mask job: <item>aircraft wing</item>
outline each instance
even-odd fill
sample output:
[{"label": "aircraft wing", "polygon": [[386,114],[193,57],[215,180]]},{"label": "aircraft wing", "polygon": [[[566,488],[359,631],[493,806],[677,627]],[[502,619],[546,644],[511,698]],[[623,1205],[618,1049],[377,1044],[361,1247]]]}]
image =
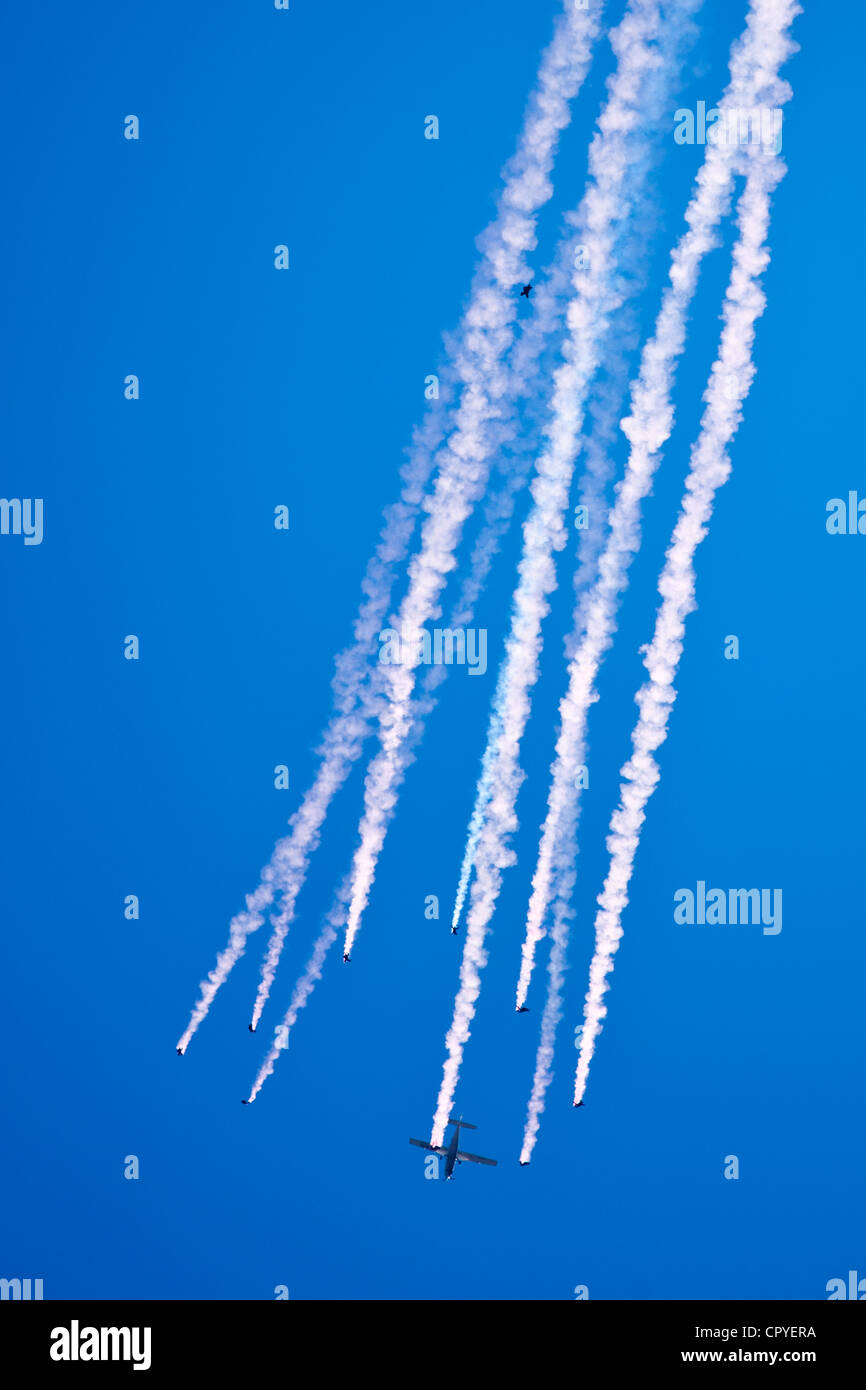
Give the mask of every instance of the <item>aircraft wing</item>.
[{"label": "aircraft wing", "polygon": [[414,1138],[410,1138],[409,1143],[426,1150],[437,1154],[444,1157],[447,1153],[447,1149],[441,1147],[437,1148],[426,1142]]},{"label": "aircraft wing", "polygon": [[470,1153],[458,1151],[457,1155],[457,1159],[461,1161],[472,1161],[491,1166],[497,1166],[497,1160],[495,1160]]}]

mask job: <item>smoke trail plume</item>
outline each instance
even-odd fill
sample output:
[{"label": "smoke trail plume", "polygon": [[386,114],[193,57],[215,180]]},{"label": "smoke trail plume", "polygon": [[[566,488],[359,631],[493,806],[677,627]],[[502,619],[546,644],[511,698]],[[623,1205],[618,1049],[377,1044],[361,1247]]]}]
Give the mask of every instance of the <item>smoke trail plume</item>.
[{"label": "smoke trail plume", "polygon": [[248,1103],[253,1103],[264,1083],[272,1074],[281,1051],[288,1048],[291,1031],[322,973],[327,954],[337,936],[341,924],[344,919],[347,897],[347,885],[344,884],[337,896],[313,949],[311,956],[303,973],[295,985],[290,1004],[280,1026],[275,1030],[276,1040],[271,1046],[257,1074],[248,1098]]},{"label": "smoke trail plume", "polygon": [[662,602],[657,614],[654,634],[643,661],[650,677],[636,696],[640,714],[632,736],[632,755],[621,771],[620,802],[612,817],[607,844],[611,858],[595,921],[595,944],[584,1011],[584,1023],[575,1081],[574,1102],[582,1100],[597,1037],[606,1009],[602,1001],[622,933],[621,923],[647,803],[661,775],[654,755],[667,736],[668,721],[676,696],[674,683],[683,647],[686,615],[696,607],[694,560],[697,547],[707,532],[716,493],[727,479],[731,466],[727,451],[742,417],[742,405],[754,376],[752,353],[756,322],[767,302],[758,282],[770,259],[767,244],[771,194],[785,171],[780,156],[754,145],[745,151],[748,168],[747,182],[738,206],[739,238],[734,250],[732,278],[726,294],[720,347],[704,397],[706,404],[699,435],[692,451],[683,501],[658,584]]}]

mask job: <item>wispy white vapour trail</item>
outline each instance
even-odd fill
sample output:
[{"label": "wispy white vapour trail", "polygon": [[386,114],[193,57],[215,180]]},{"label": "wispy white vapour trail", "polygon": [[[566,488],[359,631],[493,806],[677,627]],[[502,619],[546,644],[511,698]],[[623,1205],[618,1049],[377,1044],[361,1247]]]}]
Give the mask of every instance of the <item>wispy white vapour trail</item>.
[{"label": "wispy white vapour trail", "polygon": [[[525,256],[535,245],[537,211],[553,192],[548,177],[560,131],[567,124],[569,104],[587,69],[600,21],[594,9],[581,11],[567,3],[553,42],[545,55],[522,146],[521,173],[505,185],[498,222],[479,242],[486,259],[485,281],[466,316],[466,329],[457,366],[462,386],[454,431],[443,454],[422,530],[421,548],[410,565],[408,591],[399,610],[398,630],[417,635],[437,613],[442,587],[455,565],[455,554],[466,521],[484,490],[490,473],[492,449],[497,442],[497,424],[507,403],[510,376],[507,364],[516,309],[515,285],[526,272]],[[352,890],[347,919],[345,951],[351,951],[368,897],[405,766],[404,748],[413,726],[412,699],[418,655],[401,665],[387,668],[388,702],[379,720],[380,749],[367,772],[359,845],[352,866]]]},{"label": "wispy white vapour trail", "polygon": [[[639,376],[632,390],[631,415],[621,423],[630,443],[629,459],[609,520],[609,531],[596,582],[590,594],[585,633],[570,664],[568,690],[560,706],[561,726],[528,914],[516,1000],[518,1009],[525,1003],[532,973],[537,942],[542,938],[552,895],[562,896],[573,879],[579,799],[578,772],[586,761],[586,726],[590,706],[596,699],[595,682],[601,662],[613,639],[619,602],[627,584],[629,564],[641,540],[641,503],[649,493],[662,447],[671,434],[674,415],[671,396],[677,364],[685,344],[687,320],[704,255],[717,243],[717,228],[729,209],[735,171],[742,163],[737,144],[709,144],[686,215],[688,228],[672,254],[670,279],[652,337],[644,348]],[[777,74],[790,49],[791,4],[773,2],[753,5],[744,34],[733,47],[730,62],[731,80],[719,108],[723,111],[753,109],[759,104],[781,108],[791,91]],[[530,1124],[538,1113],[534,1105],[530,1109]]]},{"label": "wispy white vapour trail", "polygon": [[[608,100],[590,150],[590,181],[579,215],[589,262],[588,270],[575,272],[573,298],[568,311],[569,336],[563,365],[556,374],[551,417],[533,488],[534,508],[524,528],[524,545],[503,672],[489,731],[495,749],[488,771],[487,810],[478,840],[466,935],[453,1020],[446,1039],[447,1053],[430,1142],[440,1146],[457,1085],[459,1069],[480,989],[480,971],[486,963],[485,938],[501,885],[502,871],[514,858],[508,842],[517,822],[515,807],[522,776],[518,758],[538,671],[542,624],[556,580],[554,554],[565,542],[565,517],[588,388],[601,364],[614,318],[623,301],[622,275],[615,254],[627,255],[628,224],[646,187],[650,147],[658,135],[657,120],[679,67],[679,48],[662,49],[663,12],[658,0],[633,0],[624,20],[611,37],[619,61],[608,86]],[[686,0],[664,11],[665,34],[689,26],[696,0]]]},{"label": "wispy white vapour trail", "polygon": [[178,1046],[183,1052],[207,1013],[216,994],[245,950],[247,938],[260,927],[277,891],[284,895],[266,956],[253,1016],[257,1022],[268,994],[310,858],[316,847],[329,805],[360,754],[373,710],[361,707],[374,643],[387,611],[398,566],[405,560],[425,487],[431,475],[434,461],[441,462],[442,475],[434,497],[448,494],[452,466],[470,447],[467,421],[487,372],[495,379],[510,341],[509,322],[515,310],[508,291],[526,270],[525,256],[535,245],[535,216],[552,194],[550,175],[561,131],[568,125],[571,103],[586,76],[601,23],[602,2],[583,12],[566,0],[552,40],[544,54],[516,152],[504,170],[496,217],[478,242],[482,259],[474,278],[468,306],[454,340],[455,360],[448,376],[458,380],[458,408],[446,414],[446,427],[457,431],[450,451],[436,455],[444,430],[437,410],[416,438],[404,476],[403,497],[386,516],[378,549],[363,582],[365,598],[355,625],[355,642],[340,658],[334,682],[336,711],[325,733],[317,777],[290,824],[290,833],[278,843],[255,891],[246,897],[246,908],[231,920],[229,941],[206,980]]},{"label": "wispy white vapour trail", "polygon": [[[452,918],[452,929],[456,929],[460,921],[467,894],[473,866],[489,802],[492,772],[496,747],[502,731],[501,720],[492,720],[484,753],[461,867]],[[497,687],[497,697],[499,693],[498,687],[504,673],[502,667]]]},{"label": "wispy white vapour trail", "polygon": [[[551,1076],[556,1030],[562,1014],[562,993],[565,977],[571,909],[571,891],[575,874],[573,865],[563,869],[559,882],[566,892],[557,900],[551,932],[552,943],[548,963],[548,994],[542,1018],[530,1107],[535,1112],[532,1143],[528,1146],[525,1138],[520,1163],[529,1162],[546,1090]],[[581,558],[575,578],[576,608],[575,622],[568,644],[570,652],[585,633],[591,592],[588,587],[599,566],[603,529],[597,526],[586,535],[593,543],[591,547],[581,548]],[[609,453],[619,426],[622,396],[617,388],[619,382],[612,382],[606,399],[602,401],[596,428],[587,443],[587,452],[597,451],[599,458]],[[602,469],[600,464],[590,472],[602,477]],[[522,1007],[522,998],[516,1006]]]},{"label": "wispy white vapour trail", "polygon": [[271,1046],[257,1074],[248,1098],[249,1103],[255,1100],[264,1083],[272,1074],[281,1051],[288,1047],[291,1031],[322,973],[325,960],[345,917],[348,887],[346,882],[339,892],[316,941],[310,958],[304,971],[295,985],[290,1004],[280,1027],[275,1030],[276,1040]]},{"label": "wispy white vapour trail", "polygon": [[574,1095],[575,1104],[582,1100],[597,1037],[606,1009],[602,1001],[622,933],[621,918],[628,901],[628,888],[647,803],[661,775],[654,754],[666,737],[669,717],[676,695],[674,683],[683,646],[686,615],[696,607],[694,560],[696,549],[707,532],[716,493],[728,478],[731,467],[727,451],[742,417],[742,405],[754,376],[752,353],[756,322],[767,302],[758,280],[770,260],[766,240],[769,224],[771,194],[785,170],[780,157],[756,145],[746,151],[749,173],[738,207],[739,238],[734,250],[734,264],[723,313],[724,324],[719,352],[710,375],[700,433],[692,451],[685,493],[658,585],[662,602],[657,614],[654,634],[643,661],[650,677],[636,697],[640,712],[632,737],[633,754],[621,770],[620,803],[612,817],[607,844],[611,858],[595,921],[595,951],[591,964]]}]

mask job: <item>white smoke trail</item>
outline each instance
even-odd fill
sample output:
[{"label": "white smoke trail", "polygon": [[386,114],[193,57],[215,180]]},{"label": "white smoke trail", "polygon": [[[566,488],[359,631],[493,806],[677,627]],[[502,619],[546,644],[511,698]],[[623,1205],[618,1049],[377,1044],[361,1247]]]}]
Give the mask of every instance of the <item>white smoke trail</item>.
[{"label": "white smoke trail", "polygon": [[[477,786],[475,800],[462,862],[452,917],[452,929],[457,929],[468,891],[469,883],[490,798],[491,782],[496,749],[502,730],[501,720],[497,718],[491,722],[482,762],[482,767]],[[505,667],[500,672],[495,699],[497,706],[501,695],[500,686]]]},{"label": "white smoke trail", "polygon": [[681,61],[680,42],[671,43],[671,36],[690,32],[696,0],[685,0],[662,11],[658,0],[633,0],[624,20],[611,37],[619,62],[608,84],[608,101],[590,149],[590,183],[579,214],[589,261],[588,273],[576,272],[568,318],[570,334],[563,365],[556,374],[551,423],[533,487],[534,508],[527,522],[499,702],[491,718],[490,734],[497,739],[489,776],[488,807],[478,842],[467,930],[453,1019],[446,1039],[447,1053],[430,1142],[440,1146],[453,1100],[463,1054],[480,989],[480,971],[486,963],[484,941],[501,886],[502,870],[515,859],[507,843],[517,823],[515,803],[523,777],[517,758],[538,673],[542,624],[556,580],[553,553],[565,543],[564,519],[581,431],[586,393],[600,365],[624,293],[615,258],[628,236],[629,222],[646,187],[650,151],[660,115]]},{"label": "white smoke trail", "polygon": [[565,975],[571,910],[567,902],[558,899],[551,934],[552,943],[548,964],[548,992],[543,1013],[527,1121],[519,1162],[523,1164],[529,1163],[535,1143],[546,1093],[551,1079],[557,1026],[562,1016],[562,998]]},{"label": "white smoke trail", "polygon": [[[246,908],[231,920],[229,941],[207,978],[178,1046],[184,1051],[206,1015],[218,990],[244,952],[248,936],[259,928],[278,889],[285,895],[263,966],[262,981],[252,1017],[259,1020],[310,859],[331,801],[361,752],[372,709],[358,709],[364,691],[371,650],[386,614],[397,567],[406,557],[416,517],[441,437],[435,411],[432,425],[418,436],[406,471],[402,498],[386,518],[379,547],[363,583],[365,597],[355,627],[355,644],[341,656],[334,681],[335,712],[324,737],[318,776],[262,873],[259,887],[246,898]],[[516,152],[504,170],[496,217],[479,240],[482,259],[474,278],[469,302],[455,340],[453,376],[462,383],[459,408],[447,415],[448,428],[458,431],[457,456],[466,445],[466,417],[485,372],[494,373],[509,341],[508,324],[515,310],[507,292],[526,271],[525,257],[535,244],[535,216],[552,194],[550,175],[561,132],[567,126],[572,102],[587,73],[601,21],[602,3],[584,12],[567,0],[545,51]]]},{"label": "white smoke trail", "polygon": [[336,937],[345,915],[347,899],[347,884],[338,894],[317,940],[307,966],[295,986],[289,1007],[280,1025],[275,1031],[275,1041],[271,1046],[257,1074],[248,1098],[248,1103],[253,1103],[264,1083],[272,1074],[281,1051],[288,1049],[292,1029],[322,973],[326,956]]},{"label": "white smoke trail", "polygon": [[[595,682],[601,662],[613,639],[619,602],[627,584],[629,564],[641,540],[641,503],[650,491],[661,450],[673,427],[671,396],[677,364],[685,344],[687,320],[704,255],[717,244],[717,228],[728,211],[736,167],[742,166],[738,145],[709,144],[686,215],[688,228],[671,256],[670,277],[654,332],[643,350],[639,376],[632,390],[631,414],[621,425],[631,444],[628,462],[609,520],[609,534],[599,566],[599,575],[589,597],[585,636],[570,664],[568,690],[560,705],[561,726],[527,920],[516,999],[517,1008],[524,1006],[533,970],[536,944],[541,939],[556,877],[569,873],[577,853],[578,770],[586,761],[586,725],[590,706],[596,699]],[[744,33],[731,50],[731,79],[718,109],[724,112],[754,109],[759,103],[781,109],[791,90],[777,75],[789,53],[790,3],[753,3]]]},{"label": "white smoke trail", "polygon": [[606,1009],[602,1001],[622,933],[621,918],[628,901],[628,888],[647,803],[661,775],[654,754],[666,738],[669,717],[676,697],[674,683],[683,647],[686,615],[696,607],[694,560],[696,549],[707,532],[716,493],[727,479],[731,467],[727,452],[742,417],[742,405],[754,376],[752,353],[756,322],[767,302],[758,282],[770,259],[767,244],[771,194],[785,171],[779,156],[756,145],[745,151],[750,172],[738,208],[739,239],[735,249],[731,282],[727,290],[720,347],[704,398],[706,402],[700,433],[692,451],[683,501],[658,584],[662,601],[644,663],[650,677],[636,697],[640,712],[632,737],[633,753],[621,771],[620,803],[612,817],[607,844],[611,858],[595,921],[595,952],[591,963],[574,1094],[575,1105],[582,1100],[596,1040]]}]

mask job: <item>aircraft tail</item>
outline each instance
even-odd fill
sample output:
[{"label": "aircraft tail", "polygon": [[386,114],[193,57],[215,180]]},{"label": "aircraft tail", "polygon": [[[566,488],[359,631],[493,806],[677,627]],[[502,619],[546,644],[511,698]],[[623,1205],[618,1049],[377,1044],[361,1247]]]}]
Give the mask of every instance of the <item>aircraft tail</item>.
[{"label": "aircraft tail", "polygon": [[469,1129],[477,1129],[477,1126],[465,1121],[460,1118],[451,1117],[448,1123],[452,1125],[459,1125],[460,1128]]}]

